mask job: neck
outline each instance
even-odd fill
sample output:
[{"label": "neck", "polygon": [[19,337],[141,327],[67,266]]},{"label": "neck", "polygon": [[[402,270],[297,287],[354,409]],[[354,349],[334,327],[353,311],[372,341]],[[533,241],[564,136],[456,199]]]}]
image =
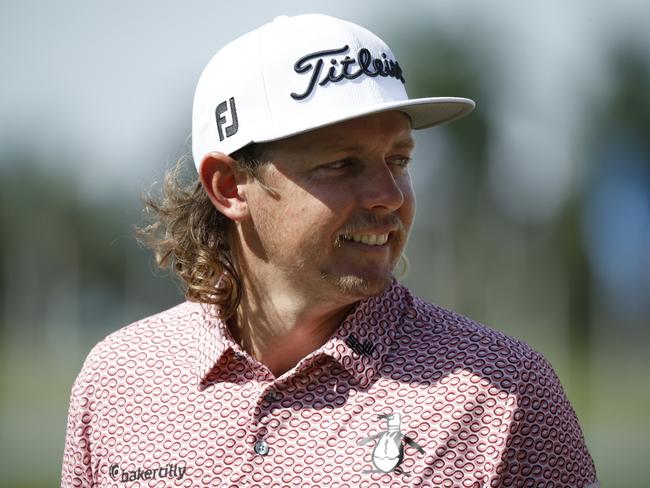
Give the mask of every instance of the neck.
[{"label": "neck", "polygon": [[276,286],[270,287],[273,291],[269,293],[269,287],[260,288],[253,286],[249,281],[245,281],[242,299],[236,315],[229,323],[231,333],[240,346],[264,365],[277,377],[294,367],[301,359],[320,347],[329,339],[352,308],[353,304],[333,306],[322,303],[307,302],[300,296],[298,291]]}]

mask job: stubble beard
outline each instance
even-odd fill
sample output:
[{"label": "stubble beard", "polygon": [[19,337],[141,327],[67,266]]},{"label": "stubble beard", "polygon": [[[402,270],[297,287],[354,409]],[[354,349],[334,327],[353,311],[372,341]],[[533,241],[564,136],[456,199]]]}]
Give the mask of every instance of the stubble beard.
[{"label": "stubble beard", "polygon": [[[396,267],[399,259],[395,259],[390,265],[389,270],[382,276],[375,276],[370,279],[366,277],[352,274],[340,275],[336,276],[325,270],[321,270],[321,279],[336,288],[341,295],[356,299],[361,299],[381,294],[387,289],[395,278],[394,273]],[[391,235],[391,239],[398,241],[393,244],[397,249],[397,255],[400,256],[406,245],[407,233],[402,223],[397,217],[391,216],[384,220],[390,223],[395,223],[399,225],[399,230]],[[362,229],[367,226],[377,223],[382,223],[381,220],[372,215],[368,215],[357,221],[354,226],[349,226],[347,232],[352,233],[358,228]],[[334,248],[341,248],[344,244],[343,236],[338,235],[334,244]]]},{"label": "stubble beard", "polygon": [[381,294],[388,288],[394,279],[394,272],[397,262],[394,262],[384,274],[377,274],[371,277],[349,273],[339,273],[333,272],[323,269],[320,270],[320,277],[324,288],[334,289],[337,294],[356,300],[362,299]]},{"label": "stubble beard", "polygon": [[[361,299],[380,294],[388,288],[393,278],[392,273],[391,273],[381,280],[373,280],[373,284],[366,278],[355,276],[343,276],[334,279],[336,287],[341,294],[352,298]],[[331,278],[326,276],[325,279]]]}]

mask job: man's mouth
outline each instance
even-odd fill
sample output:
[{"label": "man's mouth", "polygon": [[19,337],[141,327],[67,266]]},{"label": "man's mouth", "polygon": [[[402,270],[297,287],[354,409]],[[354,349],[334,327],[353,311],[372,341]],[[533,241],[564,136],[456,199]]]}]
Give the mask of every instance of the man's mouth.
[{"label": "man's mouth", "polygon": [[345,234],[341,236],[344,241],[351,241],[365,244],[373,246],[380,246],[385,245],[389,238],[389,233],[381,234],[357,234],[353,233],[351,234]]}]

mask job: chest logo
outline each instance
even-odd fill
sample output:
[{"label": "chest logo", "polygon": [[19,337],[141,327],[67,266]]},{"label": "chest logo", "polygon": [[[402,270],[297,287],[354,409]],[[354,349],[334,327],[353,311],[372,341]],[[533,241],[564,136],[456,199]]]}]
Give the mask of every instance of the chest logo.
[{"label": "chest logo", "polygon": [[373,440],[377,440],[371,458],[374,469],[365,471],[364,473],[380,472],[384,473],[393,472],[408,475],[409,473],[402,470],[400,466],[404,457],[404,444],[414,448],[424,455],[424,449],[410,437],[402,433],[400,429],[401,417],[400,413],[390,413],[383,415],[379,415],[378,418],[387,420],[387,430],[369,436],[358,442],[358,445],[364,445]]},{"label": "chest logo", "polygon": [[131,471],[122,469],[116,464],[112,464],[109,468],[108,472],[113,481],[119,481],[123,483],[135,481],[150,480],[161,479],[159,480],[172,479],[182,480],[186,472],[186,466],[175,464],[167,464],[163,466],[156,466],[152,468],[144,469],[139,467]]}]

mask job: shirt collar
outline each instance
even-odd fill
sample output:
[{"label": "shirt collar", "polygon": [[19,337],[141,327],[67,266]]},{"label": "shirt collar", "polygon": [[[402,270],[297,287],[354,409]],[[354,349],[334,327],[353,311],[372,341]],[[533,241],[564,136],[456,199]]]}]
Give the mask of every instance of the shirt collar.
[{"label": "shirt collar", "polygon": [[[366,388],[379,371],[384,359],[393,346],[397,328],[412,299],[407,289],[394,280],[382,294],[359,301],[326,343],[306,358],[328,355],[341,364],[357,382],[361,388]],[[228,364],[228,353],[246,354],[233,339],[225,323],[216,317],[214,305],[201,304],[197,312],[197,318],[200,322],[196,337],[196,376],[199,387],[218,378],[219,370]],[[308,361],[302,360],[296,368],[303,366]]]},{"label": "shirt collar", "polygon": [[217,370],[222,367],[227,363],[226,353],[232,350],[239,349],[239,347],[233,339],[225,322],[218,318],[216,306],[202,303],[197,304],[196,318],[198,322],[195,336],[196,346],[195,348],[196,352],[195,375],[199,387],[203,388]]},{"label": "shirt collar", "polygon": [[341,364],[358,383],[360,387],[365,388],[371,383],[376,374],[380,371],[382,363],[394,345],[397,326],[402,320],[410,301],[410,295],[407,289],[394,280],[388,289],[381,294],[358,302],[354,309],[343,321],[335,333],[321,348],[323,353],[329,355]]}]

